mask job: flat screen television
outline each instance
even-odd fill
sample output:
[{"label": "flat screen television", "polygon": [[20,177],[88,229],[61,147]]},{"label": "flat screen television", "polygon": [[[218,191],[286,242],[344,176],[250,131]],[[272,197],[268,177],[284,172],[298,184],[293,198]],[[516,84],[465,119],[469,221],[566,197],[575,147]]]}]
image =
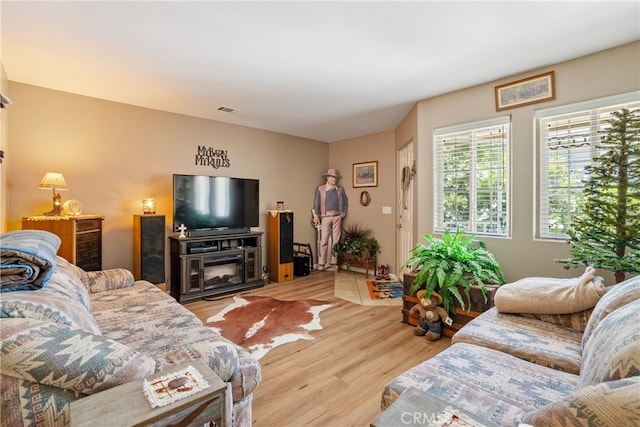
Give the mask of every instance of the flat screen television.
[{"label": "flat screen television", "polygon": [[174,174],[173,185],[173,230],[178,232],[182,223],[189,231],[209,232],[213,234],[229,231],[248,231],[250,227],[257,227],[259,223],[259,180],[224,177]]}]

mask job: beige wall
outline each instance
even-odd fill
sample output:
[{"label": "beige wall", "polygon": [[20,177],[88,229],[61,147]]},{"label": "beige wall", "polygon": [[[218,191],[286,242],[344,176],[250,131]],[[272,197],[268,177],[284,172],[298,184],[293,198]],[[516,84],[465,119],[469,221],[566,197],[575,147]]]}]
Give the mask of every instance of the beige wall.
[{"label": "beige wall", "polygon": [[[349,199],[349,211],[342,226],[356,223],[365,228],[371,228],[381,247],[381,252],[378,256],[378,264],[395,264],[395,204],[396,166],[393,130],[375,134],[341,141],[330,144],[330,167],[337,169],[341,175],[340,185],[344,188]],[[378,161],[378,186],[353,188],[352,168],[354,163],[368,162]],[[367,191],[372,199],[368,206],[362,206],[360,202],[361,191]],[[382,214],[383,207],[391,207],[391,214]]]},{"label": "beige wall", "polygon": [[[554,263],[553,259],[567,256],[569,247],[565,242],[541,241],[534,239],[535,167],[534,159],[535,149],[533,119],[536,110],[640,89],[640,43],[636,42],[589,56],[539,69],[493,82],[418,102],[418,170],[416,194],[419,200],[418,228],[420,234],[433,231],[432,200],[433,181],[430,166],[432,159],[432,133],[434,128],[485,119],[510,114],[512,118],[512,166],[511,189],[512,237],[507,239],[483,238],[504,268],[507,281],[529,276],[574,276],[580,272],[576,270],[564,270],[562,265]],[[494,102],[494,86],[551,70],[555,71],[557,98],[553,101],[496,112]],[[608,280],[613,281],[609,273],[604,273]]]},{"label": "beige wall", "polygon": [[[116,267],[132,268],[132,214],[141,214],[141,200],[153,196],[157,201],[157,212],[167,216],[167,234],[172,215],[172,173],[228,176],[260,179],[260,206],[264,212],[259,229],[266,232],[266,210],[275,208],[276,201],[284,200],[287,209],[295,210],[294,235],[295,241],[315,244],[315,230],[310,224],[309,212],[312,206],[314,191],[328,167],[329,144],[245,127],[142,108],[11,82],[10,87],[12,96],[11,119],[7,150],[12,166],[7,181],[9,200],[7,216],[9,229],[19,229],[21,217],[41,214],[51,209],[51,192],[36,189],[45,171],[58,171],[64,174],[69,190],[61,193],[63,200],[79,199],[84,207],[83,213],[105,215],[104,250],[103,263],[105,268]],[[228,150],[231,167],[217,169],[193,164],[198,145]]]},{"label": "beige wall", "polygon": [[[5,153],[5,157],[0,165],[0,234],[7,230],[6,216],[7,206],[7,197],[6,184],[8,165],[7,153],[8,129],[8,122],[9,108],[0,109],[0,149]],[[8,92],[9,86],[5,71],[1,61],[0,62],[0,91],[10,98],[11,98]]]}]

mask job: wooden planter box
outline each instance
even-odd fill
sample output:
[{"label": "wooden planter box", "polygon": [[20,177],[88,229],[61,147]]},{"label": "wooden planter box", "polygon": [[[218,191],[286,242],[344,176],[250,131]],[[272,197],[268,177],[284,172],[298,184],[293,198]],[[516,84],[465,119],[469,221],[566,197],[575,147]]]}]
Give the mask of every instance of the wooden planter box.
[{"label": "wooden planter box", "polygon": [[[443,322],[443,335],[449,337],[453,336],[460,328],[483,312],[494,306],[494,300],[495,292],[499,286],[496,285],[487,285],[487,302],[485,303],[480,287],[476,286],[472,286],[470,294],[471,306],[469,311],[461,309],[458,301],[455,302],[456,308],[456,313],[450,316],[454,322],[451,326],[447,325]],[[402,314],[403,318],[402,322],[413,326],[417,326],[419,321],[418,317],[409,314],[410,308],[418,302],[418,299],[409,292],[415,278],[415,274],[408,273],[404,275],[403,285],[404,289]]]},{"label": "wooden planter box", "polygon": [[339,264],[341,267],[346,266],[348,270],[352,267],[364,268],[367,279],[369,276],[369,271],[372,270],[374,276],[376,275],[377,263],[377,258],[373,256],[373,258],[361,260],[357,259],[351,259],[347,261],[343,261]]}]

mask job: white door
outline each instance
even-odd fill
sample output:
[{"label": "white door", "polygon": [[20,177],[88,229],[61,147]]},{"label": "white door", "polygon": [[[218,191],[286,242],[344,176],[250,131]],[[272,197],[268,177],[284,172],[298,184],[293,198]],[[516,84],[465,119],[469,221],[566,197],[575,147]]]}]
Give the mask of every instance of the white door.
[{"label": "white door", "polygon": [[399,175],[397,182],[397,231],[396,235],[397,245],[397,252],[398,259],[396,260],[398,280],[402,281],[404,270],[401,270],[401,266],[407,261],[410,255],[410,251],[413,246],[413,223],[414,219],[413,198],[413,186],[414,182],[413,177],[415,172],[414,149],[414,142],[410,142],[397,152],[397,170]]}]

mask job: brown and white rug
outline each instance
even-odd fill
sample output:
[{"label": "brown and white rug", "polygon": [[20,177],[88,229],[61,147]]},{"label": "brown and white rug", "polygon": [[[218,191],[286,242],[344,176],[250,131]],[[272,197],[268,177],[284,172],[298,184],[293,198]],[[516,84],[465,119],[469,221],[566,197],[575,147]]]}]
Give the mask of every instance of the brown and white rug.
[{"label": "brown and white rug", "polygon": [[214,328],[223,336],[233,342],[249,350],[256,358],[260,359],[270,350],[280,345],[300,339],[313,340],[309,331],[322,329],[319,316],[320,312],[332,306],[335,302],[309,299],[305,300],[283,301],[264,296],[234,296],[234,302],[215,315],[207,319],[207,326]]}]

